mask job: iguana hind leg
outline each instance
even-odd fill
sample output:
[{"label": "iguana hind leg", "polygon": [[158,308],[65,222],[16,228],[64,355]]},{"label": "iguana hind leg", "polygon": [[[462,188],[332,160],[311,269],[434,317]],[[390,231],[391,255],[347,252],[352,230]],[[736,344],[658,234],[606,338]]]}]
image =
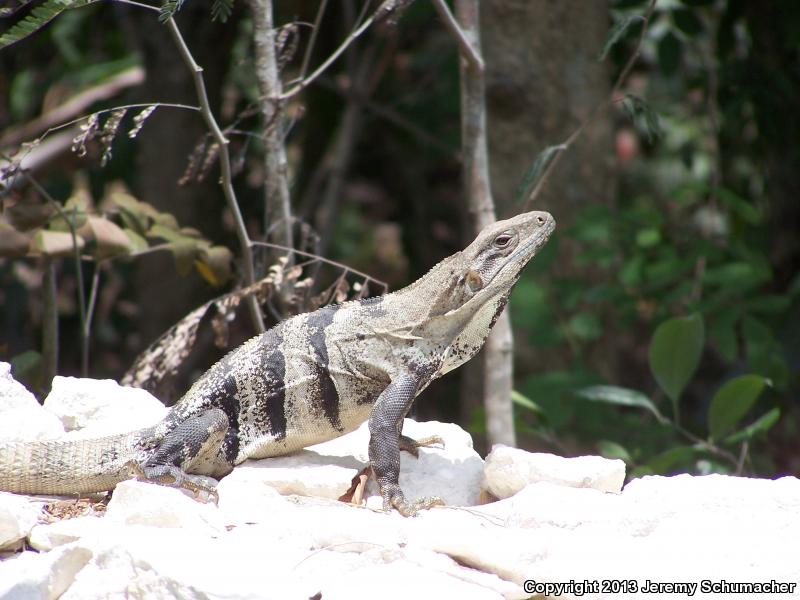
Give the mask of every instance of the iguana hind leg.
[{"label": "iguana hind leg", "polygon": [[218,480],[205,475],[189,474],[199,472],[203,473],[219,471],[220,450],[229,428],[228,418],[221,409],[211,409],[205,412],[185,420],[171,431],[163,438],[147,461],[142,464],[131,465],[134,474],[138,479],[188,490],[199,497],[205,494],[216,500],[218,497],[215,488]]},{"label": "iguana hind leg", "polygon": [[[413,516],[421,509],[443,504],[442,499],[437,497],[424,497],[411,502],[407,501],[399,485],[400,459],[400,448],[415,452],[420,443],[399,434],[403,420],[413,402],[418,385],[411,376],[399,376],[380,395],[372,411],[369,421],[370,438],[369,447],[369,459],[379,485],[383,501],[384,511],[394,507],[404,516]],[[421,442],[432,441],[428,439]]]}]

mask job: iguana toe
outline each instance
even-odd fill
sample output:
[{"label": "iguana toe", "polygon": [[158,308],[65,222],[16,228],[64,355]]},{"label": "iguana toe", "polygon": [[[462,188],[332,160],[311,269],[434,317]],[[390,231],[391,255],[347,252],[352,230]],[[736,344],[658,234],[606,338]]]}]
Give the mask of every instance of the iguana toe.
[{"label": "iguana toe", "polygon": [[427,437],[417,440],[404,435],[401,435],[399,439],[399,447],[401,451],[406,451],[416,458],[419,458],[419,454],[418,449],[421,447],[429,447],[433,445],[440,445],[443,449],[445,445],[443,438],[437,435]]}]

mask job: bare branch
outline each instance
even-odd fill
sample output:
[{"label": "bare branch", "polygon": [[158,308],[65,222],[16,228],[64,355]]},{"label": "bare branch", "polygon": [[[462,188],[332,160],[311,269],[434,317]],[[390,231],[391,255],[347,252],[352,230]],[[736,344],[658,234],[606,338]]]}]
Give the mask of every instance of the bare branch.
[{"label": "bare branch", "polygon": [[375,22],[376,18],[384,14],[380,6],[375,12],[366,19],[359,18],[357,22],[361,22],[351,32],[334,52],[320,65],[309,75],[285,92],[280,93],[273,97],[274,100],[279,101],[287,100],[302,91],[312,83],[330,67],[347,49],[356,39],[360,36]]},{"label": "bare branch", "polygon": [[346,273],[349,272],[361,277],[366,281],[372,282],[382,287],[384,292],[388,292],[388,284],[365,273],[348,266],[344,264],[324,257],[319,255],[280,245],[266,242],[253,241],[253,246],[261,246],[283,250],[287,252],[307,257],[330,265],[340,269]]},{"label": "bare branch", "polygon": [[[251,244],[232,184],[232,174],[228,141],[223,134],[212,112],[208,98],[203,75],[203,70],[195,61],[173,18],[165,21],[183,60],[192,75],[198,100],[200,104],[200,111],[213,137],[220,147],[219,159],[221,174],[221,184],[229,209],[234,217],[236,228],[244,269],[244,276],[246,285],[251,285],[255,283],[255,273],[251,250]],[[256,299],[251,296],[246,300],[254,327],[261,333],[265,330],[262,315]]]},{"label": "bare branch", "polygon": [[328,0],[321,0],[313,25],[311,35],[307,44],[301,65],[299,76],[301,81],[306,75],[312,52],[315,46],[321,25],[322,18],[327,7]]},{"label": "bare branch", "polygon": [[472,67],[481,72],[484,70],[484,63],[482,58],[467,38],[444,0],[432,0],[433,5],[447,29],[451,32],[455,39],[462,55],[467,60],[471,63]]},{"label": "bare branch", "polygon": [[294,246],[292,229],[293,221],[291,211],[288,178],[288,164],[284,142],[281,102],[272,99],[281,95],[282,85],[280,78],[274,28],[272,0],[250,0],[254,26],[253,37],[255,49],[256,78],[259,86],[263,130],[262,137],[264,144],[265,191],[264,232],[273,234],[268,238],[290,247]]},{"label": "bare branch", "polygon": [[144,70],[140,67],[132,67],[117,74],[107,81],[83,91],[74,96],[54,109],[30,121],[19,127],[6,131],[0,140],[0,147],[13,146],[31,138],[61,122],[81,114],[94,103],[111,98],[124,89],[138,85],[144,81]]}]

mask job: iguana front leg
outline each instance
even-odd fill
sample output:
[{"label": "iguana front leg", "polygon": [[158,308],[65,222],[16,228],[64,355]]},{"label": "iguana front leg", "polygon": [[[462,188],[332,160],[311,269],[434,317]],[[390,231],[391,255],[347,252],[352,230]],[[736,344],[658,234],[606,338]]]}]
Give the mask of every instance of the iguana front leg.
[{"label": "iguana front leg", "polygon": [[[141,480],[187,489],[195,494],[206,493],[213,498],[217,498],[216,487],[217,481],[211,477],[188,474],[200,468],[201,472],[210,470],[208,465],[218,463],[221,447],[229,428],[228,418],[221,409],[210,409],[196,416],[186,419],[166,435],[159,443],[150,457],[144,463],[130,465],[134,475]],[[205,468],[200,467],[205,464]]]},{"label": "iguana front leg", "polygon": [[[403,420],[413,402],[419,384],[409,375],[402,375],[394,380],[379,396],[372,411],[369,421],[370,438],[369,447],[369,455],[370,463],[377,479],[383,499],[384,511],[394,507],[404,516],[412,516],[420,509],[444,503],[439,497],[427,497],[418,499],[413,502],[407,502],[399,484],[401,438],[403,450],[416,449],[417,443],[405,436],[400,436]],[[436,441],[429,438],[423,441],[428,443]]]}]

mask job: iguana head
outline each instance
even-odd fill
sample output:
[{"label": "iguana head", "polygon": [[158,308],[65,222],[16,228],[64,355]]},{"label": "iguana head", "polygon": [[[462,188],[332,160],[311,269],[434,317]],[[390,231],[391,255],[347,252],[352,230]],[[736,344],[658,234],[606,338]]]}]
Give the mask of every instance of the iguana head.
[{"label": "iguana head", "polygon": [[533,211],[518,215],[510,219],[496,222],[483,229],[469,246],[461,252],[463,269],[459,282],[463,285],[463,291],[466,301],[475,296],[492,296],[509,292],[518,279],[523,268],[547,241],[555,228],[555,221],[549,213],[541,211]]},{"label": "iguana head", "polygon": [[490,225],[483,229],[472,243],[463,250],[445,259],[419,280],[398,293],[420,307],[415,315],[417,324],[441,331],[443,335],[449,335],[465,328],[478,312],[489,310],[500,313],[501,305],[497,310],[485,308],[487,304],[504,305],[523,268],[548,240],[555,227],[555,221],[548,212],[532,211]]},{"label": "iguana head", "polygon": [[[444,373],[462,364],[479,350],[506,303],[509,295],[525,266],[538,252],[547,241],[555,228],[555,220],[548,212],[534,211],[518,215],[510,219],[496,222],[484,228],[467,248],[443,261],[419,282],[407,288],[427,308],[427,317],[419,322],[429,338],[443,343],[448,347],[447,356],[438,374]],[[416,287],[424,281],[428,285]]]}]

